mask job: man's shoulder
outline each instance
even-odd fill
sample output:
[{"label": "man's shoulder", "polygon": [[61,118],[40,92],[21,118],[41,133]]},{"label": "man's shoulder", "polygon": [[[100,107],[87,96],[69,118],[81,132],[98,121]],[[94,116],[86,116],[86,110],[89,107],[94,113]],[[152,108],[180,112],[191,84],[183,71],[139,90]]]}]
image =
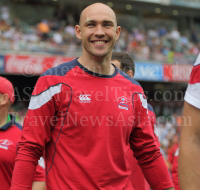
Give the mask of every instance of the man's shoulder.
[{"label": "man's shoulder", "polygon": [[6,126],[5,125],[4,130],[6,134],[11,134],[9,136],[11,137],[9,138],[15,139],[19,139],[17,138],[21,137],[22,131],[22,127],[19,123],[13,122],[15,123],[10,124],[10,126]]},{"label": "man's shoulder", "polygon": [[193,68],[190,76],[190,80],[189,83],[191,84],[200,83],[200,53],[197,58]]},{"label": "man's shoulder", "polygon": [[14,121],[11,125],[11,126],[14,131],[18,131],[20,134],[22,131],[22,125],[21,125],[18,123]]},{"label": "man's shoulder", "polygon": [[41,77],[46,76],[53,76],[51,75],[58,76],[65,76],[71,69],[75,68],[78,64],[77,58],[76,60],[75,58],[74,60],[67,62],[61,64],[55,67],[49,69],[42,74]]},{"label": "man's shoulder", "polygon": [[22,130],[22,126],[18,123],[16,122],[15,121],[13,125],[17,127],[18,129]]},{"label": "man's shoulder", "polygon": [[194,65],[194,66],[191,73],[190,78],[190,79],[189,83],[192,84],[200,83],[200,63],[196,65]]},{"label": "man's shoulder", "polygon": [[148,106],[148,110],[154,113],[154,110],[152,106],[148,103],[147,106]]},{"label": "man's shoulder", "polygon": [[141,87],[140,83],[134,79],[130,77],[130,76],[123,72],[124,71],[119,70],[119,74],[124,77],[124,79],[130,82],[134,85],[139,86],[137,87]]}]

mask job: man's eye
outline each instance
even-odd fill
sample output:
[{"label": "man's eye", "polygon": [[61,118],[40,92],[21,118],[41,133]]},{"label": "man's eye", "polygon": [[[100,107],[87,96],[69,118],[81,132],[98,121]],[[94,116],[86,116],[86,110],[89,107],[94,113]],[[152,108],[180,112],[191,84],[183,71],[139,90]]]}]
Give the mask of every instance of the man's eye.
[{"label": "man's eye", "polygon": [[106,27],[110,27],[112,25],[109,23],[105,23],[104,26]]},{"label": "man's eye", "polygon": [[94,23],[91,23],[87,24],[87,26],[95,26],[95,24]]}]

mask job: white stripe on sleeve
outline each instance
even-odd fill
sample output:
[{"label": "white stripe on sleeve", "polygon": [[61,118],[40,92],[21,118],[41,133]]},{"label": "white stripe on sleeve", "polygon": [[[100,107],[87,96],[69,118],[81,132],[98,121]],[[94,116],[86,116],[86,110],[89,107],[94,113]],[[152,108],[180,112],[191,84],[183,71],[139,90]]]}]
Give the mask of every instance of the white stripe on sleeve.
[{"label": "white stripe on sleeve", "polygon": [[195,107],[200,109],[200,83],[197,83],[193,84],[188,84],[188,85],[185,95],[184,100]]},{"label": "white stripe on sleeve", "polygon": [[199,54],[195,62],[194,66],[195,66],[199,64],[200,64],[200,54]]},{"label": "white stripe on sleeve", "polygon": [[63,84],[59,84],[55,86],[52,86],[48,89],[45,91],[44,91],[40,94],[36,96],[32,96],[30,101],[29,108],[27,109],[33,110],[37,109],[41,107],[49,101],[50,101],[52,97],[56,94],[60,93],[61,91],[61,85]]},{"label": "white stripe on sleeve", "polygon": [[148,114],[147,104],[147,101],[143,96],[142,94],[139,94],[140,100],[142,104],[142,108],[143,106],[147,111]]}]

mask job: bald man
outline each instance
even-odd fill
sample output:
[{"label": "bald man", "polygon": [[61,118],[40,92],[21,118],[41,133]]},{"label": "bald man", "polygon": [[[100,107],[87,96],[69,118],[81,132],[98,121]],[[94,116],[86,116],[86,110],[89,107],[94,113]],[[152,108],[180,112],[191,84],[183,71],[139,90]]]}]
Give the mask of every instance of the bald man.
[{"label": "bald man", "polygon": [[[46,177],[46,182],[47,190],[133,190],[129,176],[131,171],[127,159],[127,152],[131,146],[154,190],[163,190],[162,182],[168,175],[168,173],[153,134],[148,116],[146,99],[143,90],[139,84],[131,78],[126,76],[110,63],[112,54],[112,50],[116,41],[119,37],[121,28],[117,24],[115,14],[111,8],[106,5],[100,3],[96,3],[89,6],[81,12],[80,24],[75,27],[77,38],[82,39],[82,56],[70,62],[64,63],[59,66],[46,71],[38,80],[32,95],[24,125],[22,138],[20,143],[14,171],[11,190],[31,190],[31,182],[34,174],[37,161],[45,149]],[[156,176],[156,180],[152,179]],[[168,180],[169,187],[171,187]]]}]

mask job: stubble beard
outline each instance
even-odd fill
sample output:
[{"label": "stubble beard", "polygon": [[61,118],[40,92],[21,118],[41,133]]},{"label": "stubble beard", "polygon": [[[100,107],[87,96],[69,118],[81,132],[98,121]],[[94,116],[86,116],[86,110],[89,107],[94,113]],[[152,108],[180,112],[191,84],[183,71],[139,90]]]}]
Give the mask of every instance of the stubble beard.
[{"label": "stubble beard", "polygon": [[103,53],[97,53],[94,51],[93,50],[91,46],[89,44],[88,46],[84,43],[83,42],[83,46],[86,52],[91,55],[98,58],[103,58],[107,56],[112,50],[114,48],[114,44],[115,44],[113,40],[112,42],[108,42],[111,43],[107,50],[108,51],[106,51]]}]

